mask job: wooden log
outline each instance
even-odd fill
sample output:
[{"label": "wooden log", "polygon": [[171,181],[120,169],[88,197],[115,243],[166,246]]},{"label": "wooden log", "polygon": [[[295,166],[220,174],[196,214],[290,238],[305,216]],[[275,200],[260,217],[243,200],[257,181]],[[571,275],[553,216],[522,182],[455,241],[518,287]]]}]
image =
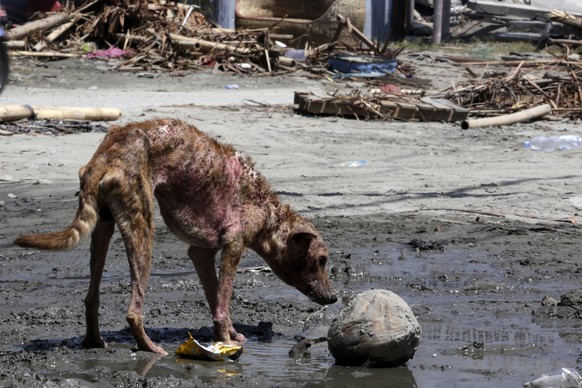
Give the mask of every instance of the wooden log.
[{"label": "wooden log", "polygon": [[70,53],[65,53],[53,51],[47,52],[38,52],[18,51],[12,51],[12,55],[16,56],[29,57],[43,57],[66,58],[75,58],[82,57],[82,54]]},{"label": "wooden log", "polygon": [[0,107],[0,122],[5,122],[14,121],[22,119],[29,119],[34,117],[34,110],[28,105],[5,105]]},{"label": "wooden log", "polygon": [[576,16],[560,10],[553,10],[548,14],[549,20],[557,21],[571,27],[578,29],[582,29],[582,17],[578,17]]},{"label": "wooden log", "polygon": [[121,116],[122,112],[120,109],[114,108],[102,108],[80,107],[53,107],[33,106],[32,109],[34,110],[35,118],[40,119],[54,119],[77,120],[104,121],[111,121],[116,120]]},{"label": "wooden log", "polygon": [[27,46],[26,45],[24,40],[10,40],[5,42],[6,46],[10,49],[23,49]]},{"label": "wooden log", "polygon": [[291,58],[280,56],[278,57],[279,64],[289,67],[295,67],[296,65],[296,61]]},{"label": "wooden log", "polygon": [[134,35],[129,33],[121,34],[123,33],[119,33],[115,35],[119,40],[123,40],[127,42],[127,44],[136,43],[146,43],[151,40],[150,39],[150,38],[139,35]]},{"label": "wooden log", "polygon": [[33,21],[17,27],[13,28],[7,32],[10,39],[19,39],[24,37],[32,33],[49,29],[62,24],[70,21],[77,16],[75,13],[57,13],[46,18],[38,20]]},{"label": "wooden log", "polygon": [[371,40],[367,38],[365,34],[351,24],[348,19],[347,19],[338,13],[337,18],[338,22],[347,27],[350,32],[357,38],[365,44],[376,52],[378,52],[378,47]]},{"label": "wooden log", "polygon": [[49,43],[55,40],[75,24],[75,21],[71,21],[66,23],[65,23],[56,28],[46,37],[44,41],[38,42],[33,48],[34,51],[40,51],[48,46],[47,42]]},{"label": "wooden log", "polygon": [[555,39],[551,38],[547,41],[550,43],[555,44],[560,44],[576,46],[582,46],[582,40],[562,39]]},{"label": "wooden log", "polygon": [[269,53],[267,49],[264,50],[266,63],[267,64],[268,72],[271,73],[272,71],[270,60],[270,58]]},{"label": "wooden log", "polygon": [[539,106],[514,113],[501,116],[467,120],[463,121],[461,125],[462,129],[476,128],[490,126],[497,126],[508,125],[516,123],[523,122],[544,116],[552,112],[552,107],[548,104],[544,104]]}]

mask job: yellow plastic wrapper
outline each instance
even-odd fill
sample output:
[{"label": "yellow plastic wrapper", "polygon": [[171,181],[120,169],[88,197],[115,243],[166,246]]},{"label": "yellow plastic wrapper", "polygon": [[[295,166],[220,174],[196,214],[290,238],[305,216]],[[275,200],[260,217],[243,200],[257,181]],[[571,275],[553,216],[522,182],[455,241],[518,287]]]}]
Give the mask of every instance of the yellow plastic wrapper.
[{"label": "yellow plastic wrapper", "polygon": [[242,346],[236,345],[226,344],[222,342],[216,342],[206,345],[202,345],[192,337],[191,333],[188,333],[189,337],[175,352],[179,356],[203,360],[210,360],[232,362],[239,358],[243,351]]}]

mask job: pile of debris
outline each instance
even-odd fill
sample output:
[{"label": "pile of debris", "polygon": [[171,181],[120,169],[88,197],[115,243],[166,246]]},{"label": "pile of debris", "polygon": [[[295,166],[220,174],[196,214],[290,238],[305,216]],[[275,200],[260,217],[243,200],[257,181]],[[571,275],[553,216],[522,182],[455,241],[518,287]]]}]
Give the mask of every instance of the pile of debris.
[{"label": "pile of debris", "polygon": [[192,6],[171,2],[150,2],[123,0],[105,0],[86,3],[77,8],[71,4],[60,12],[44,17],[40,15],[25,24],[9,29],[10,45],[16,55],[51,58],[76,57],[85,55],[106,59],[117,58],[116,68],[120,70],[168,69],[175,70],[195,69],[200,66],[211,65],[218,61],[228,64],[230,57],[245,55],[246,59],[267,67],[265,62],[269,47],[265,47],[266,31],[258,31],[251,33],[229,31],[214,27]]},{"label": "pile of debris", "polygon": [[473,78],[457,85],[445,91],[445,98],[470,110],[473,115],[505,114],[549,103],[553,113],[569,116],[579,116],[582,112],[582,63],[559,61],[556,64],[546,69],[526,71],[523,68],[523,62],[509,73],[503,72],[489,71],[478,77],[471,71]]},{"label": "pile of debris", "polygon": [[[553,113],[575,116],[582,116],[582,83],[582,63],[571,60],[569,48],[578,44],[573,35],[561,40],[549,33],[545,35],[545,43],[557,43],[566,47],[566,59],[554,58],[546,63],[535,59],[532,63],[518,59],[516,68],[508,75],[506,68],[513,65],[511,61],[472,63],[489,66],[483,75],[478,75],[469,68],[471,57],[444,58],[467,67],[471,79],[429,98],[409,84],[415,68],[397,60],[400,50],[393,51],[370,40],[344,16],[338,14],[336,29],[329,42],[316,44],[300,43],[294,36],[280,32],[276,23],[268,27],[248,29],[224,29],[209,22],[196,6],[168,0],[89,0],[72,2],[58,12],[35,16],[25,24],[9,29],[10,46],[14,55],[53,58],[85,56],[91,58],[115,59],[111,64],[119,71],[148,71],[155,70],[190,71],[205,67],[241,74],[264,75],[281,75],[301,69],[331,78],[347,78],[365,81],[366,86],[352,93],[317,97],[309,93],[297,92],[294,100],[301,110],[316,114],[329,114],[362,118],[457,122],[465,120],[470,113],[476,115],[492,115],[505,114],[549,103]],[[564,12],[553,11],[542,24],[550,32],[556,23],[582,33],[582,19]],[[504,20],[508,26],[518,22],[513,18],[485,15],[482,9],[478,12],[474,8],[463,25],[472,27]],[[347,33],[357,44],[347,44],[339,38]],[[522,69],[534,64],[537,70],[526,72]],[[472,0],[469,4],[485,4],[480,0]],[[491,72],[498,65],[504,68]]]},{"label": "pile of debris", "polygon": [[[252,75],[277,75],[304,68],[317,73],[326,73],[327,57],[332,48],[336,50],[357,51],[359,47],[344,47],[336,40],[315,47],[309,45],[293,50],[293,36],[278,33],[276,24],[268,28],[246,29],[223,29],[209,22],[196,6],[165,0],[142,1],[120,0],[95,0],[83,3],[78,7],[70,4],[59,12],[44,16],[40,15],[25,24],[9,29],[10,40],[9,45],[15,55],[34,57],[55,58],[86,56],[107,59],[116,58],[115,68],[122,71],[165,70],[195,70],[201,67],[216,67],[220,70]],[[386,47],[381,48],[366,38],[363,33],[351,25],[349,19],[338,15],[337,36],[344,30],[349,30],[368,52],[388,51]]]}]

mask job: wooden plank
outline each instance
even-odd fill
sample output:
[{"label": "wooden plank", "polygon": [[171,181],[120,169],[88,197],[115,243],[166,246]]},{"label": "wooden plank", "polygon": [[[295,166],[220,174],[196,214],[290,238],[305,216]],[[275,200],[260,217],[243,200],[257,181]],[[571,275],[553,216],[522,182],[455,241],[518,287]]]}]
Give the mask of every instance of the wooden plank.
[{"label": "wooden plank", "polygon": [[417,109],[414,104],[410,104],[387,100],[380,101],[381,107],[380,112],[387,117],[403,120],[414,120],[417,114]]},{"label": "wooden plank", "polygon": [[294,100],[295,104],[297,104],[299,109],[314,114],[323,114],[344,116],[373,117],[374,114],[361,107],[357,106],[351,100],[331,99],[321,99],[309,93],[300,93],[296,92]]},{"label": "wooden plank", "polygon": [[399,118],[400,108],[395,102],[389,101],[381,101],[381,105],[380,110],[386,117],[397,118]]},{"label": "wooden plank", "polygon": [[496,40],[508,42],[522,41],[531,42],[538,42],[543,38],[543,34],[539,33],[527,32],[495,32],[491,34]]},{"label": "wooden plank", "polygon": [[391,118],[403,120],[437,121],[452,122],[465,120],[469,114],[469,110],[456,105],[447,100],[425,97],[421,99],[412,97],[407,98],[403,97],[386,97],[380,101],[380,105],[379,112],[382,116],[370,111],[353,99],[329,98],[320,98],[308,92],[295,92],[295,96],[294,101],[300,110],[314,114],[319,114],[345,116],[354,116],[362,118]]},{"label": "wooden plank", "polygon": [[449,107],[443,105],[431,100],[430,98],[421,98],[421,101],[432,107],[433,107],[438,111],[436,112],[441,112],[442,114],[443,119],[439,121],[451,122],[454,121],[453,118],[454,114],[454,110]]},{"label": "wooden plank", "polygon": [[[548,23],[539,21],[527,20],[512,20],[508,22],[507,30],[511,31],[532,32],[544,33],[546,29]],[[565,25],[561,23],[553,22],[551,24],[551,28],[549,32],[550,36],[558,36],[560,37],[566,35],[579,35],[582,31],[573,28]]]},{"label": "wooden plank", "polygon": [[411,120],[418,119],[418,108],[413,104],[402,101],[396,101],[397,106],[398,104],[399,109],[397,118],[404,120]]},{"label": "wooden plank", "polygon": [[450,114],[447,121],[450,122],[456,122],[466,120],[469,115],[470,110],[459,106],[445,99],[428,97],[422,97],[421,101],[436,107],[438,109],[449,110]]},{"label": "wooden plank", "polygon": [[426,104],[419,101],[415,103],[418,109],[418,119],[421,121],[431,122],[436,121],[447,121],[450,113],[450,111],[445,111],[437,110],[433,105]]}]

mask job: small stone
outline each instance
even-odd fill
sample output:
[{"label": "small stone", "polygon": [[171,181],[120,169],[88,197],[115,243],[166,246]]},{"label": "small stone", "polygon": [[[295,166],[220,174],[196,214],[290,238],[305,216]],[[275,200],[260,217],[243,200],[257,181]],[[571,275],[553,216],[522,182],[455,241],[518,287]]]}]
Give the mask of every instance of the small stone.
[{"label": "small stone", "polygon": [[14,177],[11,175],[2,175],[4,176],[0,176],[0,181],[12,182],[15,181]]},{"label": "small stone", "polygon": [[561,299],[559,305],[562,306],[578,307],[582,307],[582,289],[575,289],[569,291],[562,295],[561,294]]},{"label": "small stone", "polygon": [[16,194],[11,193],[7,194],[7,197],[11,199],[15,199],[18,197],[15,195]]},{"label": "small stone", "polygon": [[542,303],[541,301],[542,306],[555,306],[558,304],[557,300],[551,297],[546,296],[542,298]]}]

